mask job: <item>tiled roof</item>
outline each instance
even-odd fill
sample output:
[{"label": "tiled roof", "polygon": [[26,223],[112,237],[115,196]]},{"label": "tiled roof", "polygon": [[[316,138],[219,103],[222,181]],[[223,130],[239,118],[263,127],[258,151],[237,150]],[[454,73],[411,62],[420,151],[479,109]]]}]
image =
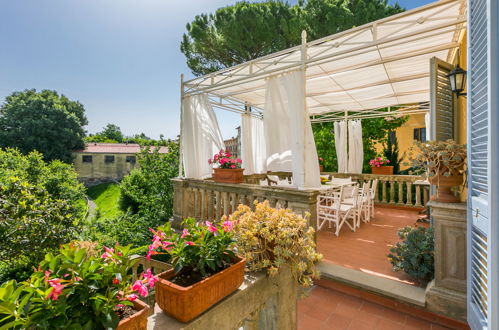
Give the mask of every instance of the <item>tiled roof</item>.
[{"label": "tiled roof", "polygon": [[[88,143],[84,149],[75,150],[74,152],[79,153],[109,153],[113,154],[120,153],[136,153],[140,152],[140,144],[112,143]],[[165,146],[161,146],[159,152],[164,153],[168,152],[168,148]]]}]

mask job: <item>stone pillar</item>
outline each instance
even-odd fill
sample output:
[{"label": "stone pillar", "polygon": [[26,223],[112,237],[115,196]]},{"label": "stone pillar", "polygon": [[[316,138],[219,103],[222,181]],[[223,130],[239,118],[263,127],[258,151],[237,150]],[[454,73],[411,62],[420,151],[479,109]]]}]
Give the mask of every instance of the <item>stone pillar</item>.
[{"label": "stone pillar", "polygon": [[427,204],[431,209],[431,215],[433,219],[435,239],[435,278],[428,286],[426,290],[426,307],[430,310],[447,316],[454,319],[466,321],[467,309],[467,268],[466,264],[467,254],[466,234],[467,230],[467,214],[466,203],[444,203],[432,201]]}]

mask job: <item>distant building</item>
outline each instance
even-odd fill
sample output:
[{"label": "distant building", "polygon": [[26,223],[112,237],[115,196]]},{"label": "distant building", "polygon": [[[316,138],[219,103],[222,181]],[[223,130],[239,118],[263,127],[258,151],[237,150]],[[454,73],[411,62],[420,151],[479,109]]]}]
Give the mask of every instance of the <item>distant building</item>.
[{"label": "distant building", "polygon": [[236,128],[237,132],[237,136],[230,139],[224,141],[226,150],[230,152],[231,156],[238,158],[242,157],[241,156],[241,129],[242,128],[238,127]]},{"label": "distant building", "polygon": [[[137,144],[115,143],[90,143],[85,146],[85,149],[74,151],[74,166],[80,180],[87,184],[116,180],[120,180],[138,166],[136,159],[136,154],[140,152],[140,146]],[[159,153],[166,153],[169,149],[166,147],[160,147]]]}]

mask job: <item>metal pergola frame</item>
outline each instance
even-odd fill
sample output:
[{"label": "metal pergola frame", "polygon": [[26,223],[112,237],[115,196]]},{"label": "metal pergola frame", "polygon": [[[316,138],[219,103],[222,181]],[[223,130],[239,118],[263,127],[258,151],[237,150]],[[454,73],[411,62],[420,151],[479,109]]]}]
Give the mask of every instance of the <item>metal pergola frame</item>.
[{"label": "metal pergola frame", "polygon": [[[306,77],[305,81],[315,77],[323,77],[360,68],[367,68],[417,56],[433,53],[437,51],[448,51],[446,61],[451,61],[459,45],[459,35],[465,28],[466,21],[464,0],[441,0],[436,2],[320,39],[308,42],[302,37],[302,44],[294,47],[200,77],[181,82],[181,98],[206,93],[213,107],[236,113],[248,113],[253,116],[262,117],[264,112],[263,104],[253,104],[237,97],[241,94],[258,91],[264,92],[261,86],[251,87],[243,86],[274,76],[297,70],[305,70],[317,67],[322,64],[346,59],[352,56],[372,52],[375,48],[378,52],[385,47],[391,47],[417,40],[419,36],[429,37],[450,32],[455,33],[454,41],[439,45],[435,45],[395,56],[382,58],[357,65],[346,66],[332,72],[323,71]],[[395,103],[390,105],[390,110],[386,107],[369,109],[340,111],[331,109],[330,113],[313,114],[314,107],[326,108],[331,106],[324,102],[307,108],[313,122],[333,121],[343,119],[357,119],[382,117],[399,112],[406,114],[426,113],[430,108],[419,105]],[[457,3],[461,3],[461,10],[458,16],[448,16],[449,20],[445,22],[406,33],[402,33],[405,28],[417,26],[429,21],[438,20],[431,17],[444,11]],[[409,74],[400,78],[383,82],[367,83],[358,88],[365,88],[385,84],[391,84],[395,100],[404,95],[395,93],[392,83],[408,81],[414,79],[429,77],[429,72],[422,74]],[[392,24],[398,27],[389,34],[378,38],[378,26],[382,24]],[[373,40],[361,43],[351,40],[367,31],[371,31]],[[404,21],[405,18],[434,8],[438,10],[431,15]],[[315,97],[330,93],[326,91],[318,93],[308,92],[305,85],[305,96],[315,101]],[[341,46],[349,48],[338,52],[326,53]],[[314,53],[307,51],[314,46]],[[422,90],[417,92],[428,92],[428,90]],[[231,91],[223,91],[229,87]]]}]

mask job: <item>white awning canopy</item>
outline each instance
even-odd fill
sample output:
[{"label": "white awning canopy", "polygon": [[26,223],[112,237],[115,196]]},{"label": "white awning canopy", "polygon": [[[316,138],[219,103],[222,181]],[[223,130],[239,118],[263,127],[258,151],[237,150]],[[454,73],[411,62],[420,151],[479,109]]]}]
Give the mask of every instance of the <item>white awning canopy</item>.
[{"label": "white awning canopy", "polygon": [[429,58],[436,57],[449,62],[458,48],[460,34],[466,27],[466,0],[442,0],[330,36],[260,58],[198,78],[183,82],[182,91],[184,96],[207,93],[213,106],[227,110],[244,113],[247,105],[252,107],[254,115],[262,114],[265,101],[265,79],[271,76],[306,68],[306,101],[308,112],[311,116],[320,116],[328,113],[331,119],[336,115],[343,116],[346,111],[370,114],[375,109],[401,105],[412,105],[430,100]]}]

